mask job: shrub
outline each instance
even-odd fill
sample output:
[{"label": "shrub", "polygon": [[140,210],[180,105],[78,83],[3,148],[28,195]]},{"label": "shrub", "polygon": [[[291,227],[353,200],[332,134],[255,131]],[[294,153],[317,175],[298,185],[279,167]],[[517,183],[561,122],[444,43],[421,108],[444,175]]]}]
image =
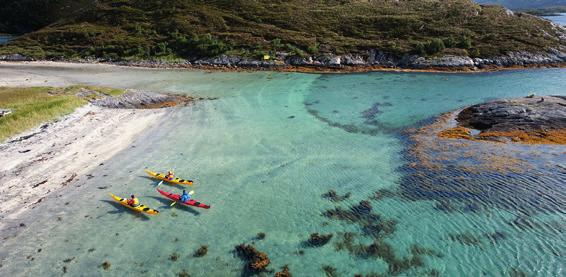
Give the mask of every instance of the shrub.
[{"label": "shrub", "polygon": [[437,38],[433,38],[433,39],[429,41],[426,47],[426,52],[429,54],[434,54],[438,53],[442,51],[446,48],[443,41],[441,39]]}]

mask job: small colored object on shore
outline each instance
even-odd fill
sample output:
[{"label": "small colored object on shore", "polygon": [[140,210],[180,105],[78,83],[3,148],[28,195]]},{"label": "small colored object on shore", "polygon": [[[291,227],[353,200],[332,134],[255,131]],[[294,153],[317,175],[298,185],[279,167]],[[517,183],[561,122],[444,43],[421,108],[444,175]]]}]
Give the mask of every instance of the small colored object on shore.
[{"label": "small colored object on shore", "polygon": [[191,180],[187,180],[178,178],[178,177],[173,179],[173,180],[166,178],[167,175],[162,173],[154,172],[147,169],[143,170],[149,175],[154,178],[160,180],[170,183],[175,184],[192,185],[193,183],[193,181]]},{"label": "small colored object on shore", "polygon": [[111,193],[109,193],[112,198],[119,203],[124,206],[128,208],[137,212],[145,213],[151,215],[155,215],[159,213],[159,211],[154,209],[152,209],[142,204],[139,205],[134,207],[128,204],[128,199],[126,198],[122,198]]},{"label": "small colored object on shore", "polygon": [[211,205],[208,205],[204,204],[192,199],[186,200],[188,201],[182,202],[180,201],[181,197],[181,195],[180,194],[176,194],[164,191],[158,188],[157,187],[157,191],[164,196],[172,200],[180,203],[188,206],[192,206],[205,209],[209,209]]}]

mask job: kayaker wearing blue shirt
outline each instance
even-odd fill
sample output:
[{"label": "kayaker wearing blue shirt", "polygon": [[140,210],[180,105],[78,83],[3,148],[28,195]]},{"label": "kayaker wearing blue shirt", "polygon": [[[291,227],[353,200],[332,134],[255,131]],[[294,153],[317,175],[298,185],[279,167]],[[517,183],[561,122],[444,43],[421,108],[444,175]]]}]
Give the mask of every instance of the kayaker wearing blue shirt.
[{"label": "kayaker wearing blue shirt", "polygon": [[190,201],[190,194],[185,191],[187,190],[183,190],[183,192],[180,198],[180,201],[183,202],[183,203],[188,201],[189,199]]}]

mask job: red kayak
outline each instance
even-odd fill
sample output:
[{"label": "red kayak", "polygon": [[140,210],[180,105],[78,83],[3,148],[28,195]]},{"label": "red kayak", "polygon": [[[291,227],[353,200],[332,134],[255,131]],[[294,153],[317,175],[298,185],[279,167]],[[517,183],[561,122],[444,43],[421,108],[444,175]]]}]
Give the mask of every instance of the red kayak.
[{"label": "red kayak", "polygon": [[193,206],[201,208],[208,209],[210,208],[210,206],[199,202],[195,200],[191,199],[185,202],[180,202],[181,195],[167,192],[157,188],[157,191],[164,196],[168,198],[188,206]]}]

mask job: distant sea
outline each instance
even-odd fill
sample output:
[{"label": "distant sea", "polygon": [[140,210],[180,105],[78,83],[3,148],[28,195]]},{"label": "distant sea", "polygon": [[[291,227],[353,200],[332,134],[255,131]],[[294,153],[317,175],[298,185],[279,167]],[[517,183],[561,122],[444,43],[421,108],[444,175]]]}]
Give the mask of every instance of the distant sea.
[{"label": "distant sea", "polygon": [[6,34],[0,34],[0,45],[6,44],[7,43],[11,40],[13,36]]},{"label": "distant sea", "polygon": [[566,26],[566,13],[560,13],[559,15],[553,16],[544,16],[543,18],[550,20],[560,25],[565,26]]}]

